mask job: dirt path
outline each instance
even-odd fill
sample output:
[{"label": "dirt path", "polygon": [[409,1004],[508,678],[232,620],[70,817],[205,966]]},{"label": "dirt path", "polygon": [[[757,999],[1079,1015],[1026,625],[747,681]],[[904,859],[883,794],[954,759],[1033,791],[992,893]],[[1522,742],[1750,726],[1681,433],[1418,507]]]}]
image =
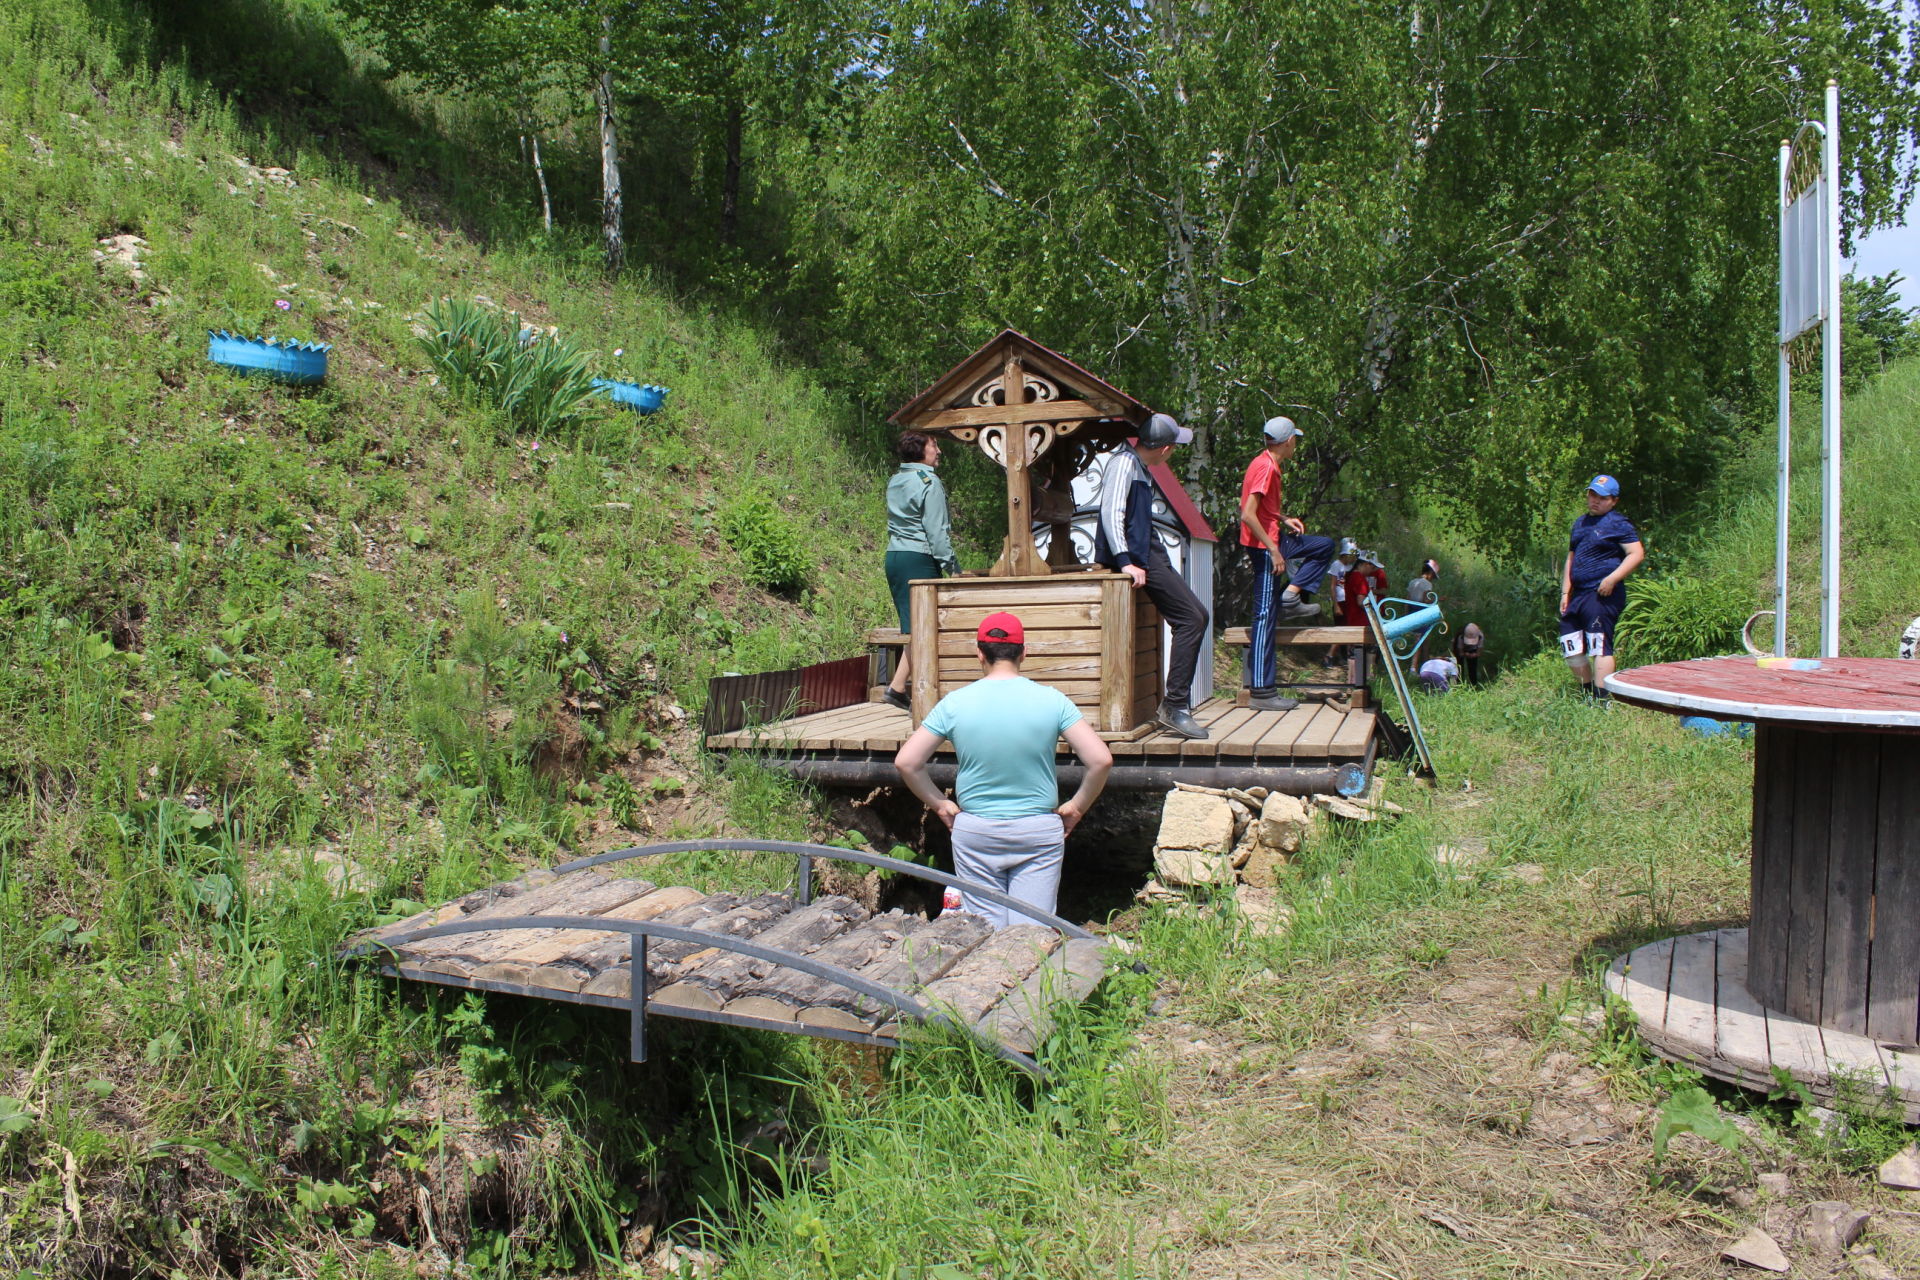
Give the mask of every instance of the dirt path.
[{"label": "dirt path", "polygon": [[[1585,997],[1568,1007],[1548,998],[1581,970],[1576,945],[1506,935],[1495,954],[1458,949],[1439,965],[1380,982],[1359,1017],[1290,1059],[1263,1045],[1173,1019],[1152,1025],[1148,1050],[1172,1062],[1172,1135],[1137,1203],[1144,1240],[1156,1238],[1174,1273],[1206,1278],[1369,1276],[1403,1278],[1620,1276],[1633,1278],[1726,1276],[1719,1252],[1748,1223],[1759,1221],[1788,1243],[1808,1201],[1840,1198],[1877,1211],[1869,1239],[1894,1276],[1920,1276],[1920,1214],[1903,1213],[1896,1196],[1832,1169],[1803,1167],[1789,1150],[1751,1144],[1751,1164],[1685,1134],[1674,1142],[1664,1178],[1655,1180],[1649,1141],[1655,1112],[1638,1077],[1647,1067],[1601,1028],[1599,1014]],[[1873,1275],[1853,1260],[1792,1247],[1795,1276]],[[1789,1174],[1786,1196],[1759,1191],[1756,1174],[1776,1169]]]}]

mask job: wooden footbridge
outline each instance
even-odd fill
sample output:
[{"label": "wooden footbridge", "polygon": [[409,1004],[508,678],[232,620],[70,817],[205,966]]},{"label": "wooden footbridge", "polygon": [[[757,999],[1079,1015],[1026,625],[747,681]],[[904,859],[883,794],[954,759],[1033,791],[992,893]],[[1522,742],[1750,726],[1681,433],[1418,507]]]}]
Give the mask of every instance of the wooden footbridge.
[{"label": "wooden footbridge", "polygon": [[[992,889],[917,865],[863,852],[787,842],[697,840],[621,850],[535,871],[354,938],[344,954],[377,962],[383,972],[402,979],[630,1011],[632,1060],[646,1060],[645,1025],[650,1014],[815,1036],[888,1047],[899,1045],[904,1029],[925,1023],[956,1028],[1027,1071],[1039,1072],[1032,1053],[1051,1031],[1059,1004],[1083,1000],[1103,978],[1112,948],[1086,930]],[[846,896],[811,894],[814,858],[856,862],[942,885],[1003,905],[1030,921],[996,931],[980,916],[949,911],[932,920],[895,910],[874,915]],[[794,891],[750,895],[661,885],[629,874],[642,859],[696,851],[775,852],[798,859]]]}]

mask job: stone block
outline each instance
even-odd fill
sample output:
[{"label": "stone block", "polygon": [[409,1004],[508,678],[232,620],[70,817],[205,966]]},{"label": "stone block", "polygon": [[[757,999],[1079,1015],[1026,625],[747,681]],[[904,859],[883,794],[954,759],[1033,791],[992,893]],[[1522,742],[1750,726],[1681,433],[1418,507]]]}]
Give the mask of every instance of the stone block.
[{"label": "stone block", "polygon": [[1311,821],[1307,805],[1297,797],[1276,792],[1270,794],[1263,803],[1259,826],[1261,844],[1279,853],[1290,854],[1298,851]]},{"label": "stone block", "polygon": [[1219,856],[1227,855],[1234,842],[1233,813],[1224,797],[1182,789],[1169,793],[1164,803],[1161,823],[1155,843],[1156,849],[1181,849]]},{"label": "stone block", "polygon": [[1235,876],[1230,854],[1224,851],[1205,851],[1182,848],[1165,848],[1155,850],[1155,868],[1159,879],[1169,885],[1179,886],[1231,884]]},{"label": "stone block", "polygon": [[1278,884],[1282,870],[1291,862],[1290,854],[1269,846],[1263,841],[1256,840],[1249,847],[1247,860],[1240,866],[1240,877],[1248,884],[1261,887],[1272,887]]}]

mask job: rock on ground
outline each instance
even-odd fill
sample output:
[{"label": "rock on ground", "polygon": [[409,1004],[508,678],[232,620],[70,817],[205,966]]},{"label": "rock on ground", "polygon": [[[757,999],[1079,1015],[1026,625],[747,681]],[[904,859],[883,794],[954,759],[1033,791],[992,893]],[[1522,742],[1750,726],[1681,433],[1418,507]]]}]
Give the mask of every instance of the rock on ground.
[{"label": "rock on ground", "polygon": [[1230,853],[1176,848],[1155,850],[1155,869],[1160,879],[1170,884],[1182,886],[1228,884],[1235,878]]},{"label": "rock on ground", "polygon": [[1824,1201],[1809,1205],[1802,1232],[1805,1239],[1824,1252],[1837,1254],[1845,1252],[1863,1233],[1870,1220],[1870,1215],[1844,1202]]},{"label": "rock on ground", "polygon": [[1276,792],[1269,794],[1262,806],[1259,827],[1261,844],[1278,852],[1291,854],[1298,851],[1310,824],[1310,814],[1305,803],[1296,797]]},{"label": "rock on ground", "polygon": [[142,257],[149,245],[141,236],[127,233],[103,238],[97,242],[100,247],[94,250],[92,255],[95,262],[103,266],[111,264],[125,270],[136,284],[145,280]]},{"label": "rock on ground", "polygon": [[1256,828],[1249,834],[1254,836],[1246,851],[1246,860],[1239,865],[1240,878],[1249,885],[1272,888],[1278,885],[1282,868],[1290,864],[1291,858],[1286,852],[1273,848],[1257,837]]},{"label": "rock on ground", "polygon": [[1907,1190],[1920,1190],[1920,1144],[1911,1144],[1883,1163],[1879,1170],[1879,1181],[1886,1186]]},{"label": "rock on ground", "polygon": [[1720,1255],[1723,1259],[1756,1268],[1783,1273],[1790,1269],[1790,1261],[1778,1243],[1762,1229],[1755,1227],[1725,1248]]}]

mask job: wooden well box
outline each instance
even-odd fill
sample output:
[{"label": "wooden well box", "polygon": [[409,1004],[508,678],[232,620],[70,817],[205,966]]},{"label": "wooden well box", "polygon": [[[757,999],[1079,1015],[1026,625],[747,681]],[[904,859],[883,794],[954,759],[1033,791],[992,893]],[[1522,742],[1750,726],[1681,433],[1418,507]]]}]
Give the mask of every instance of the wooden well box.
[{"label": "wooden well box", "polygon": [[919,725],[942,696],[981,677],[975,631],[985,615],[1003,610],[1019,616],[1027,635],[1023,675],[1066,693],[1097,731],[1107,736],[1129,736],[1151,723],[1162,696],[1162,619],[1148,598],[1122,573],[1080,572],[1031,577],[947,578],[912,582],[911,595],[912,716]]}]

